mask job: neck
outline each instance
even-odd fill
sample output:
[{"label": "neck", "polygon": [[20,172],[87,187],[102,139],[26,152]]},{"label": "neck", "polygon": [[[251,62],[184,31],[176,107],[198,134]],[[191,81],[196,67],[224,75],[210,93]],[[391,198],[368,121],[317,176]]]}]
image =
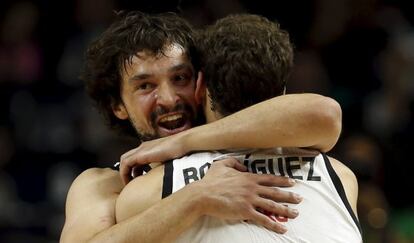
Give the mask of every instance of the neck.
[{"label": "neck", "polygon": [[209,98],[205,103],[204,106],[204,111],[206,119],[206,123],[210,123],[220,119],[223,117],[220,113],[217,112],[212,110],[211,102]]},{"label": "neck", "polygon": [[209,123],[216,121],[222,118],[223,116],[220,114],[210,110],[211,111],[206,112],[206,122]]}]

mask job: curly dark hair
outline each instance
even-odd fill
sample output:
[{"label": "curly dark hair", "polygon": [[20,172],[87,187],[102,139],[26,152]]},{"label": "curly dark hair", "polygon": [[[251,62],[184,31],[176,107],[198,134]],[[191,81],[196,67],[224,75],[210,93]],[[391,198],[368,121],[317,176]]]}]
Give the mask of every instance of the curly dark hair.
[{"label": "curly dark hair", "polygon": [[90,96],[95,102],[98,109],[104,116],[110,127],[115,128],[124,133],[136,136],[136,132],[131,123],[127,120],[120,120],[113,114],[112,107],[122,102],[120,94],[122,75],[122,71],[126,64],[130,62],[134,55],[142,51],[148,51],[154,55],[164,54],[166,45],[174,43],[181,45],[192,62],[195,69],[198,70],[197,58],[193,57],[193,53],[195,53],[195,35],[193,29],[186,20],[174,13],[164,13],[151,15],[136,11],[129,12],[119,12],[115,21],[98,39],[92,42],[86,52],[85,60],[85,64],[81,74],[81,79],[85,81],[87,91]]},{"label": "curly dark hair", "polygon": [[262,16],[247,14],[238,14],[229,16],[219,20],[214,24],[199,32],[197,42],[202,62],[202,68],[207,86],[211,96],[213,109],[225,116],[257,103],[276,96],[283,94],[288,76],[293,66],[293,48],[290,42],[288,33],[280,28],[278,23],[273,22]]}]

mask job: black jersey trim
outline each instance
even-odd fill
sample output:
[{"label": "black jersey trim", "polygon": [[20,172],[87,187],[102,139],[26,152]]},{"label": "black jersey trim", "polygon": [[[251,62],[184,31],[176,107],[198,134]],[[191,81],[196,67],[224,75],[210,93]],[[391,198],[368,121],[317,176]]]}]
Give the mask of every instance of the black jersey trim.
[{"label": "black jersey trim", "polygon": [[334,169],[333,168],[329,159],[326,155],[322,153],[323,159],[324,157],[325,164],[331,179],[339,195],[348,211],[357,227],[358,227],[360,233],[362,234],[362,229],[360,224],[354,212],[351,207],[349,202],[346,196],[345,189],[344,191],[343,185]]},{"label": "black jersey trim", "polygon": [[164,198],[172,194],[172,190],[173,174],[173,160],[170,160],[164,163],[163,189],[162,187],[162,198]]},{"label": "black jersey trim", "polygon": [[142,166],[142,170],[147,173],[152,169],[150,165],[148,164],[146,164]]},{"label": "black jersey trim", "polygon": [[120,162],[116,162],[112,167],[109,167],[113,170],[119,171],[120,167]]},{"label": "black jersey trim", "polygon": [[[148,164],[146,164],[141,167],[142,171],[146,172],[147,173],[152,169],[150,165]],[[116,162],[112,167],[109,167],[113,170],[119,171],[120,169],[120,162]]]}]

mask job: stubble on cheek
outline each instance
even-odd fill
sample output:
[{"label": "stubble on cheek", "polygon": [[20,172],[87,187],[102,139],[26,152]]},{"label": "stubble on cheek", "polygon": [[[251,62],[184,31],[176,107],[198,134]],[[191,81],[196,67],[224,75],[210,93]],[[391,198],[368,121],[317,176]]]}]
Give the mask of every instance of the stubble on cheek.
[{"label": "stubble on cheek", "polygon": [[130,116],[128,118],[136,133],[140,141],[147,141],[155,139],[160,138],[160,136],[156,131],[156,129],[150,120],[149,129],[146,131],[138,126],[136,121]]}]

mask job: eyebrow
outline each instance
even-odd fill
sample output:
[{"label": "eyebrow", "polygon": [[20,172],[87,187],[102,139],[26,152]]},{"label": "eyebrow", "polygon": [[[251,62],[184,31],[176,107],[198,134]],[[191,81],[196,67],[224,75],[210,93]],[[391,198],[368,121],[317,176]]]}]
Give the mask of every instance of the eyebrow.
[{"label": "eyebrow", "polygon": [[[192,71],[192,66],[189,64],[185,63],[181,63],[181,64],[176,65],[169,68],[168,71],[168,72],[172,72],[179,71],[187,69]],[[131,82],[138,80],[144,80],[149,78],[153,76],[152,74],[144,73],[138,73],[140,74],[136,74],[130,78],[129,79],[128,81]]]},{"label": "eyebrow", "polygon": [[152,75],[144,73],[140,74],[137,74],[133,76],[130,79],[129,77],[129,81],[130,83],[137,80],[144,80],[152,76]]},{"label": "eyebrow", "polygon": [[170,68],[168,71],[170,72],[184,70],[182,69],[187,69],[192,70],[192,66],[186,63],[181,63],[183,64],[179,64]]}]

